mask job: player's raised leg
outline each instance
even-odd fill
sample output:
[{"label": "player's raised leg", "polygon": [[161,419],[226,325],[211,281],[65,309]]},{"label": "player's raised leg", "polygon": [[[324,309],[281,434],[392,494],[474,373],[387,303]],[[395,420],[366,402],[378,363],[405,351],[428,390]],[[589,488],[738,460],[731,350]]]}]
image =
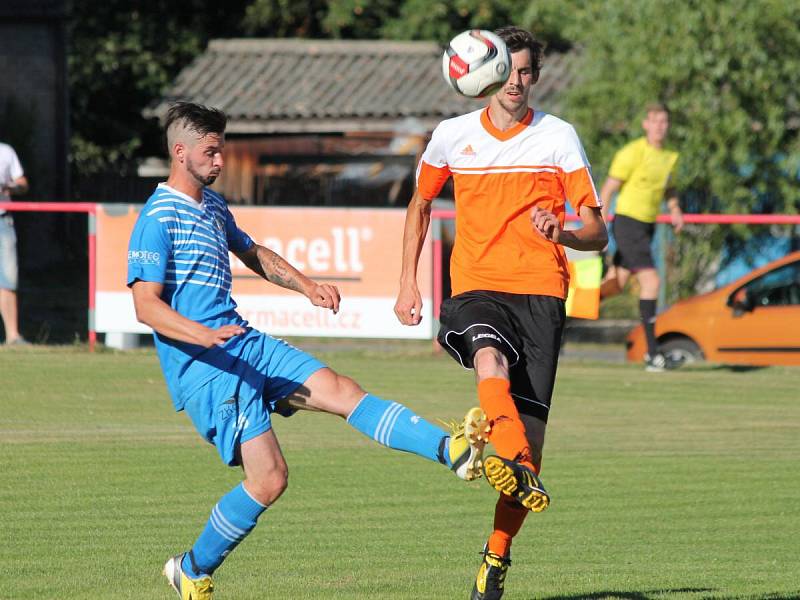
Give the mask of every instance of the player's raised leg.
[{"label": "player's raised leg", "polygon": [[489,423],[483,410],[479,407],[474,407],[468,411],[461,423],[453,422],[449,424],[451,431],[449,445],[449,466],[462,480],[473,480],[481,477],[483,464],[482,457],[485,446],[489,439],[490,429]]},{"label": "player's raised leg", "polygon": [[483,449],[488,439],[488,425],[481,409],[471,409],[460,423],[454,424],[450,433],[424,419],[402,404],[366,393],[356,381],[325,368],[317,371],[289,397],[289,405],[304,405],[308,408],[320,410],[341,416],[353,427],[382,445],[398,450],[412,453],[443,464],[454,471],[460,478],[470,480],[481,476],[481,470]]},{"label": "player's raised leg", "polygon": [[484,470],[488,483],[498,491],[514,499],[525,507],[534,512],[542,512],[549,506],[550,498],[537,474],[531,469],[517,462],[497,456],[488,456],[484,463]]},{"label": "player's raised leg", "polygon": [[476,355],[475,363],[479,378],[478,389],[478,395],[481,407],[487,415],[491,426],[490,441],[499,455],[507,459],[519,462],[529,468],[533,468],[530,446],[526,437],[525,428],[510,393],[510,382],[507,375],[481,377],[479,368],[500,357],[505,358],[491,348],[486,348],[479,351],[480,357]]}]

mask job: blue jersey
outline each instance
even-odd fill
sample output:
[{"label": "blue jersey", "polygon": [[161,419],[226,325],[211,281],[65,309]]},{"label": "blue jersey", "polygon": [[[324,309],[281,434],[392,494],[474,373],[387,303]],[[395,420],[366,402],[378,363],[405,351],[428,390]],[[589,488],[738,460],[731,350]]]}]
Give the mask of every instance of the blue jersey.
[{"label": "blue jersey", "polygon": [[[231,271],[228,251],[240,252],[250,249],[254,243],[250,237],[239,229],[222,196],[204,187],[202,204],[162,183],[149,198],[137,220],[129,244],[127,285],[131,286],[137,280],[163,284],[162,300],[185,317],[211,328],[229,324],[248,326],[236,311],[236,305],[231,296]],[[174,340],[155,333],[155,341],[163,372],[176,410],[181,410],[189,396],[221,371],[229,371],[245,349],[247,336],[235,336],[222,345],[209,348]]]}]

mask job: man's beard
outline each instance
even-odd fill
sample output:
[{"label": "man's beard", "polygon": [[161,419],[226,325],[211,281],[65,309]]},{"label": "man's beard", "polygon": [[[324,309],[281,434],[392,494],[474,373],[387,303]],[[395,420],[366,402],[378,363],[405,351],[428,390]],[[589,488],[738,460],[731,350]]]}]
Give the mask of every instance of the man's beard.
[{"label": "man's beard", "polygon": [[519,101],[515,102],[508,98],[498,98],[498,102],[499,102],[503,109],[510,113],[522,112],[524,106],[525,113],[527,112],[528,106],[527,99],[522,100],[521,94],[519,97]]},{"label": "man's beard", "polygon": [[203,176],[195,169],[193,164],[191,160],[187,160],[187,169],[192,176],[200,183],[205,186],[208,186],[214,183],[218,176],[219,175],[211,175]]}]

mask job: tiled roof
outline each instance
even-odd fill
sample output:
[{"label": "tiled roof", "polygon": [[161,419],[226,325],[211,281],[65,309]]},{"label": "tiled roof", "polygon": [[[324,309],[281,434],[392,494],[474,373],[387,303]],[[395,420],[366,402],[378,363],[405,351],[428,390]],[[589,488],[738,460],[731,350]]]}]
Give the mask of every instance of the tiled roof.
[{"label": "tiled roof", "polygon": [[[298,39],[231,39],[212,41],[206,51],[182,71],[161,100],[145,113],[163,118],[171,102],[182,99],[222,108],[229,116],[228,133],[318,132],[388,130],[400,119],[413,117],[431,130],[441,119],[477,109],[485,102],[460,97],[446,85],[441,76],[441,47],[431,42],[302,40]],[[532,91],[532,105],[545,110],[554,110],[560,92],[572,79],[570,55],[551,55],[546,58],[540,81]]]}]

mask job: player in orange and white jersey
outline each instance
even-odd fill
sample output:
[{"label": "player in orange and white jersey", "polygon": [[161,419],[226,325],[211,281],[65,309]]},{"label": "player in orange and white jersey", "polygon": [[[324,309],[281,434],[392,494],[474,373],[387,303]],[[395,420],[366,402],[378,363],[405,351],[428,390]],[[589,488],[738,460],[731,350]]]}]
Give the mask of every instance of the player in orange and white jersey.
[{"label": "player in orange and white jersey", "polygon": [[[587,158],[574,128],[560,118],[528,108],[529,92],[538,79],[544,47],[527,31],[508,26],[497,31],[511,52],[512,67],[509,79],[484,109],[444,121],[436,128],[417,168],[417,188],[408,207],[405,226],[400,289],[394,311],[404,325],[418,325],[422,302],[416,279],[418,259],[430,220],[431,203],[449,177],[453,178],[456,208],[456,235],[450,268],[453,296],[442,303],[439,342],[463,367],[475,370],[479,401],[491,424],[490,440],[499,456],[487,457],[483,468],[488,481],[501,493],[495,509],[494,524],[472,594],[472,600],[493,600],[501,597],[513,539],[529,511],[545,510],[550,500],[538,476],[565,315],[569,275],[564,245],[579,250],[602,250],[608,239]],[[583,223],[579,230],[564,230],[567,201]]]}]

